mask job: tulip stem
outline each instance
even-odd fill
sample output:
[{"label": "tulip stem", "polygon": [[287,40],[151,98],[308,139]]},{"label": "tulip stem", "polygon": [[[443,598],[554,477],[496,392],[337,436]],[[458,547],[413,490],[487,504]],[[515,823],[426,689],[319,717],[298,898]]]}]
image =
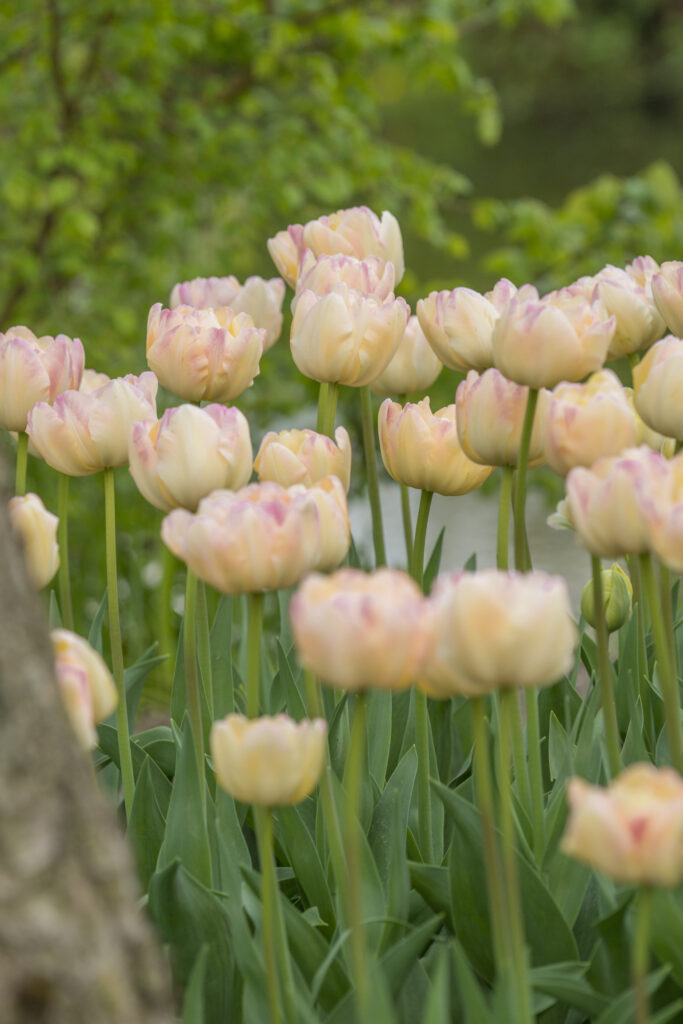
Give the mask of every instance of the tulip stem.
[{"label": "tulip stem", "polygon": [[174,649],[171,619],[171,604],[172,590],[176,566],[176,558],[166,545],[161,544],[162,572],[160,584],[157,592],[159,633],[161,653],[168,657],[163,666],[163,670],[167,686],[171,687],[174,673],[173,657]]},{"label": "tulip stem", "polygon": [[335,382],[321,382],[319,390],[317,422],[317,432],[333,438],[335,425],[336,412],[339,390],[339,384]]},{"label": "tulip stem", "polygon": [[118,746],[123,787],[126,818],[130,820],[135,787],[124,677],[124,668],[118,597],[116,533],[115,481],[113,468],[104,468],[106,571],[107,569],[107,597],[112,666],[112,672],[118,695],[116,714]]},{"label": "tulip stem", "polygon": [[247,620],[248,636],[247,659],[246,688],[246,713],[249,718],[254,718],[259,715],[260,707],[260,679],[261,643],[263,612],[263,593],[248,593],[247,598],[248,615]]},{"label": "tulip stem", "polygon": [[433,492],[422,490],[413,546],[413,553],[411,569],[411,574],[418,585],[423,588],[424,559],[427,525],[433,496]]},{"label": "tulip stem", "polygon": [[401,482],[400,487],[402,518],[406,552],[407,565],[409,568],[412,564],[412,546],[413,542],[412,521],[409,496],[409,488]]},{"label": "tulip stem", "polygon": [[532,1021],[531,1004],[527,966],[527,958],[518,873],[512,798],[510,754],[510,741],[514,712],[512,704],[517,698],[515,690],[507,689],[500,692],[500,704],[501,712],[499,734],[500,778],[500,804],[503,857],[503,866],[508,912],[512,954],[517,992],[518,1022],[528,1024]]},{"label": "tulip stem", "polygon": [[29,440],[28,435],[25,431],[19,431],[17,437],[17,453],[16,466],[15,489],[15,495],[20,497],[25,495],[26,491],[28,452],[28,444]]},{"label": "tulip stem", "polygon": [[[536,688],[530,687],[525,689],[525,703],[527,734],[528,763],[532,817],[534,857],[539,867],[542,861],[545,847],[545,818],[543,781],[541,759],[541,744],[538,705],[538,693]],[[516,691],[512,691],[515,700],[518,705],[518,697]]]},{"label": "tulip stem", "polygon": [[205,760],[200,693],[197,666],[197,646],[196,642],[197,620],[197,601],[198,577],[187,567],[183,627],[183,646],[187,704],[193,736],[198,772],[198,779],[200,788],[203,820],[206,821]]},{"label": "tulip stem", "polygon": [[203,581],[199,581],[197,595],[197,629],[199,662],[202,686],[209,713],[209,722],[214,720],[212,669],[209,618],[206,590],[206,585]]},{"label": "tulip stem", "polygon": [[358,1012],[358,1024],[366,1024],[369,1020],[369,1000],[368,955],[363,914],[361,883],[361,863],[358,836],[359,825],[358,814],[366,748],[366,694],[360,691],[356,697],[346,770],[345,841],[347,876],[348,919],[350,928],[351,958],[353,982]]},{"label": "tulip stem", "polygon": [[73,631],[74,626],[70,579],[69,556],[68,526],[69,486],[70,479],[68,475],[59,472],[58,477],[58,536],[60,560],[59,578],[60,609],[63,626],[67,629]]},{"label": "tulip stem", "polygon": [[360,390],[362,422],[362,431],[369,497],[371,509],[373,538],[376,568],[386,565],[386,557],[378,479],[375,442],[374,420],[370,390],[368,386],[362,386]]},{"label": "tulip stem", "polygon": [[637,618],[638,685],[644,714],[645,734],[652,748],[652,709],[650,689],[647,679],[648,667],[646,637],[644,594],[641,582],[640,566],[637,555],[629,555],[628,560],[628,566],[633,589],[635,611]]},{"label": "tulip stem", "polygon": [[510,466],[503,466],[501,470],[502,475],[501,481],[497,541],[497,569],[502,570],[508,570],[509,564],[509,523],[512,499],[514,468]]},{"label": "tulip stem", "polygon": [[679,772],[683,773],[683,737],[681,727],[680,702],[678,683],[671,655],[671,650],[658,597],[650,555],[646,553],[640,555],[641,576],[648,596],[656,649],[660,668],[660,678],[665,710],[666,727],[672,764]]},{"label": "tulip stem", "polygon": [[591,559],[595,614],[595,627],[597,639],[599,676],[601,688],[601,701],[604,719],[610,777],[617,776],[622,766],[611,662],[609,656],[608,638],[602,581],[602,568],[600,559],[592,554]]},{"label": "tulip stem", "polygon": [[526,481],[528,458],[538,396],[538,389],[529,388],[521,438],[517,469],[517,477],[514,500],[514,532],[515,568],[520,571],[527,571],[532,568],[527,554],[525,522],[526,487]]},{"label": "tulip stem", "polygon": [[650,1018],[646,982],[649,963],[649,944],[652,908],[652,889],[646,885],[639,892],[636,898],[636,918],[632,949],[631,966],[635,1000],[635,1024],[649,1024]]},{"label": "tulip stem", "polygon": [[[279,910],[279,896],[273,847],[273,821],[270,807],[253,806],[253,814],[256,830],[261,871],[262,923],[262,934],[270,1019],[270,1024],[280,1024],[281,1019],[280,1006],[280,987],[278,979],[278,961],[283,971],[283,981],[289,959],[289,952],[285,933],[284,940],[284,949],[277,948],[281,945],[281,938],[278,934],[277,918]],[[283,992],[285,1007],[285,1019],[290,1023],[296,1020],[293,1012],[293,991],[285,992],[283,983]],[[286,1004],[289,995],[290,1005]]]},{"label": "tulip stem", "polygon": [[672,604],[671,576],[668,567],[664,564],[660,562],[659,568],[661,604],[664,620],[667,639],[670,649],[671,661],[675,677],[679,676],[678,675],[676,644],[674,628],[674,618]]}]

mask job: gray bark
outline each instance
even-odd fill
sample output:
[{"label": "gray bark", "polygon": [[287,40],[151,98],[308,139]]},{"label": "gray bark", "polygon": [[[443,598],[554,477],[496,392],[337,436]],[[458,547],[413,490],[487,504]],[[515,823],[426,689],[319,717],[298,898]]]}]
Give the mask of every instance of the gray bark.
[{"label": "gray bark", "polygon": [[23,567],[22,553],[11,535],[8,521],[5,461],[0,468],[0,1021],[7,1024],[170,1024],[173,1018],[168,970],[153,933],[138,906],[140,896],[130,854],[111,808],[97,788],[88,758],[78,749],[59,701],[44,606],[30,586]]}]

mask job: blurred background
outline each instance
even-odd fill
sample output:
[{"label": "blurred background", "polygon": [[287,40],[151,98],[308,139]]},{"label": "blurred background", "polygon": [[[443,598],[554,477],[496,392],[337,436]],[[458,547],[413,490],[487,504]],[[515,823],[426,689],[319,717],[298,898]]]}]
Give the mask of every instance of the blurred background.
[{"label": "blurred background", "polygon": [[[434,288],[466,284],[483,291],[502,275],[546,289],[647,252],[659,260],[683,257],[683,194],[679,177],[683,161],[683,0],[128,0],[0,0],[0,131],[4,147],[0,171],[0,331],[20,322],[38,333],[65,333],[83,339],[87,365],[113,375],[145,369],[145,326],[150,304],[166,301],[173,283],[200,275],[275,275],[264,240],[288,224],[361,203],[396,214],[403,228],[408,271],[400,290],[411,304]],[[158,514],[139,499],[124,470],[119,475],[123,607],[129,647],[140,654],[158,557]],[[287,320],[281,341],[265,358],[255,386],[237,402],[250,417],[255,447],[265,426],[308,405],[315,392],[290,363]],[[103,550],[91,538],[100,517],[100,479],[74,483],[73,554],[83,632],[104,589]],[[57,484],[31,459],[29,482],[54,509]],[[444,372],[435,386],[435,405],[451,402],[456,375]],[[341,416],[353,425],[355,410],[349,406]]]}]

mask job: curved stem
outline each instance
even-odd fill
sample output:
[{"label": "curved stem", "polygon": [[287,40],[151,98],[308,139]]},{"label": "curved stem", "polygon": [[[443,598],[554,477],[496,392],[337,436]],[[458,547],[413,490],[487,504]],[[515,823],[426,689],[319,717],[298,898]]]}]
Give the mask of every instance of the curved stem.
[{"label": "curved stem", "polygon": [[197,624],[198,652],[202,686],[209,713],[209,720],[213,721],[214,717],[212,672],[209,617],[206,590],[206,585],[203,581],[199,581],[197,595]]},{"label": "curved stem", "polygon": [[433,492],[422,490],[413,546],[413,554],[411,568],[411,574],[420,587],[423,587],[424,559],[427,525],[433,496]]},{"label": "curved stem", "polygon": [[351,932],[350,936],[352,972],[358,1012],[358,1024],[369,1024],[369,994],[368,955],[362,905],[360,849],[358,839],[358,813],[366,746],[366,693],[359,692],[356,699],[347,763],[345,820],[344,824],[347,873],[346,884],[348,907],[348,919]]},{"label": "curved stem", "polygon": [[680,703],[678,683],[672,661],[670,647],[659,602],[650,555],[641,554],[640,561],[642,579],[648,595],[657,655],[659,661],[661,685],[664,702],[667,733],[672,764],[679,772],[683,773],[683,738],[681,726]]},{"label": "curved stem", "polygon": [[514,532],[515,566],[518,571],[528,571],[531,567],[526,551],[525,511],[526,495],[526,478],[529,450],[538,396],[538,389],[529,389],[520,444],[520,448],[517,469],[517,479],[514,500]]},{"label": "curved stem", "polygon": [[106,568],[107,572],[107,597],[112,664],[112,671],[118,694],[118,701],[116,711],[117,735],[126,814],[126,819],[130,818],[135,788],[124,677],[124,670],[118,596],[116,541],[115,485],[113,468],[105,468],[104,473]]},{"label": "curved stem", "polygon": [[270,1020],[270,1024],[280,1024],[281,1019],[275,931],[275,911],[278,897],[273,850],[273,828],[272,815],[269,808],[254,806],[253,812],[257,838],[261,871],[262,923],[262,935]]},{"label": "curved stem", "polygon": [[649,1024],[650,1018],[646,985],[649,962],[649,943],[653,893],[649,887],[644,887],[638,894],[636,901],[636,912],[635,929],[632,948],[631,968],[635,999],[635,1024]]},{"label": "curved stem", "polygon": [[621,769],[621,756],[611,662],[609,657],[608,636],[605,614],[601,562],[597,556],[592,555],[591,560],[598,654],[598,662],[601,691],[601,701],[604,717],[610,777],[614,777]]},{"label": "curved stem", "polygon": [[204,744],[197,662],[196,631],[198,577],[187,567],[183,627],[183,643],[187,704],[193,736],[198,770],[198,777],[201,795],[203,817],[206,821],[205,762]]},{"label": "curved stem", "polygon": [[369,499],[371,508],[373,541],[375,556],[375,564],[377,568],[386,565],[386,556],[378,480],[375,441],[374,420],[370,390],[367,385],[359,389],[361,402],[362,430]]},{"label": "curved stem", "polygon": [[409,489],[406,485],[401,483],[400,486],[402,519],[406,552],[407,567],[412,566],[412,548],[413,542],[412,521],[409,496]]},{"label": "curved stem", "polygon": [[28,434],[24,431],[19,431],[17,437],[17,457],[16,461],[15,496],[24,496],[26,492],[27,469],[28,455]]},{"label": "curved stem", "polygon": [[317,424],[316,428],[318,433],[324,434],[332,438],[334,434],[336,411],[339,389],[339,384],[334,382],[321,382],[319,390]]},{"label": "curved stem", "polygon": [[[528,762],[532,816],[534,857],[539,867],[543,857],[545,846],[544,796],[541,757],[541,745],[538,706],[538,693],[536,688],[530,687],[525,689],[525,707],[526,715]],[[515,700],[519,699],[514,692]]]},{"label": "curved stem", "polygon": [[263,593],[249,593],[247,597],[248,619],[247,675],[246,682],[246,713],[248,717],[253,718],[258,716],[260,708],[260,676],[261,642],[263,611]]},{"label": "curved stem", "polygon": [[70,578],[68,528],[69,485],[70,478],[66,475],[59,472],[58,493],[58,536],[60,560],[59,579],[60,608],[63,626],[73,632],[74,626]]},{"label": "curved stem", "polygon": [[509,566],[509,522],[511,509],[514,468],[510,466],[503,466],[501,470],[501,482],[499,508],[497,542],[497,569],[502,570],[507,570]]}]

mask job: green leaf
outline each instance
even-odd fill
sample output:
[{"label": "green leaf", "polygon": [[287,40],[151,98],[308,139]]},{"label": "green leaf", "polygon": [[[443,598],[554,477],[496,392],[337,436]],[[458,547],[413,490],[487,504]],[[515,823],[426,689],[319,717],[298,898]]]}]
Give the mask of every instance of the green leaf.
[{"label": "green leaf", "polygon": [[156,868],[157,860],[163,839],[165,827],[165,818],[170,798],[171,784],[151,758],[147,756],[137,777],[133,803],[127,829],[127,836],[133,848],[142,887],[146,893],[151,878]]},{"label": "green leaf", "polygon": [[448,869],[444,867],[432,865],[427,865],[414,861],[409,861],[408,866],[412,885],[429,906],[434,910],[444,914],[449,921],[451,929],[455,932],[455,927],[451,913],[452,908],[450,899]]},{"label": "green leaf", "polygon": [[404,756],[389,780],[375,809],[368,837],[369,845],[381,878],[385,881],[385,889],[388,890],[393,863],[398,857],[406,864],[405,837],[408,825],[408,817],[417,768],[417,754],[413,746]]},{"label": "green leaf", "polygon": [[155,641],[134,664],[125,669],[124,680],[128,717],[131,730],[133,730],[139,702],[146,678],[153,669],[166,660],[166,655],[154,655],[158,645]]},{"label": "green leaf", "polygon": [[[451,1024],[452,1019],[450,993],[449,965],[450,959],[450,951],[448,947],[443,947],[437,955],[436,966],[432,978],[424,1013],[420,1024]],[[488,1024],[484,1019],[481,1024]]]},{"label": "green leaf", "polygon": [[201,948],[193,966],[188,983],[183,1004],[182,1024],[205,1024],[204,1001],[204,994],[205,980],[210,948],[206,943]]},{"label": "green leaf", "polygon": [[285,703],[288,715],[298,721],[308,717],[308,708],[297,682],[297,677],[301,679],[301,672],[297,670],[296,675],[292,670],[289,660],[279,639],[277,639],[277,653],[280,679],[284,687],[284,691],[286,696]]},{"label": "green leaf", "polygon": [[102,654],[102,634],[104,614],[107,607],[107,592],[106,590],[99,604],[88,634],[88,642],[98,653]]},{"label": "green leaf", "polygon": [[455,967],[459,993],[464,1011],[466,1024],[496,1024],[489,1009],[481,987],[469,965],[466,953],[458,941],[454,939]]},{"label": "green leaf", "polygon": [[676,890],[670,891],[662,889],[656,889],[653,894],[651,945],[660,962],[671,965],[673,978],[683,987],[683,888],[679,886]]},{"label": "green leaf", "polygon": [[183,719],[182,731],[178,733],[176,741],[178,746],[177,767],[167,816],[165,836],[159,855],[159,870],[178,859],[184,868],[200,882],[208,886],[211,884],[211,860],[206,828],[202,813],[200,785],[205,786],[204,779],[200,783],[189,716]]},{"label": "green leaf", "polygon": [[51,588],[49,598],[49,627],[50,631],[57,629],[62,628],[62,619],[56,594],[54,589]]},{"label": "green leaf", "polygon": [[392,694],[388,691],[375,690],[369,693],[367,704],[367,727],[368,749],[367,760],[369,773],[381,791],[384,787],[391,743],[392,705]]},{"label": "green leaf", "polygon": [[589,1014],[592,1018],[606,1008],[609,1002],[608,998],[594,989],[584,978],[589,965],[581,962],[571,962],[569,963],[556,963],[545,966],[532,968],[530,972],[531,984],[535,991],[553,996],[558,1001],[578,1008]]},{"label": "green leaf", "polygon": [[433,548],[426,565],[423,576],[423,589],[428,595],[439,571],[441,561],[445,531],[445,527],[442,527]]},{"label": "green leaf", "polygon": [[282,837],[289,862],[310,906],[317,907],[327,927],[331,930],[335,922],[334,905],[327,881],[314,840],[305,824],[300,811],[296,806],[280,807],[276,813],[276,821],[279,826],[278,832]]},{"label": "green leaf", "polygon": [[232,632],[233,606],[232,597],[228,595],[221,595],[211,629],[210,638],[214,715],[217,720],[234,711],[232,644]]},{"label": "green leaf", "polygon": [[[633,1024],[634,1020],[635,998],[633,989],[629,988],[611,1001],[609,1005],[595,1020],[595,1024]],[[646,979],[644,987],[648,997],[652,996],[664,981],[671,970],[667,965],[653,972]],[[672,1018],[665,1015],[662,1020],[666,1021]]]}]

